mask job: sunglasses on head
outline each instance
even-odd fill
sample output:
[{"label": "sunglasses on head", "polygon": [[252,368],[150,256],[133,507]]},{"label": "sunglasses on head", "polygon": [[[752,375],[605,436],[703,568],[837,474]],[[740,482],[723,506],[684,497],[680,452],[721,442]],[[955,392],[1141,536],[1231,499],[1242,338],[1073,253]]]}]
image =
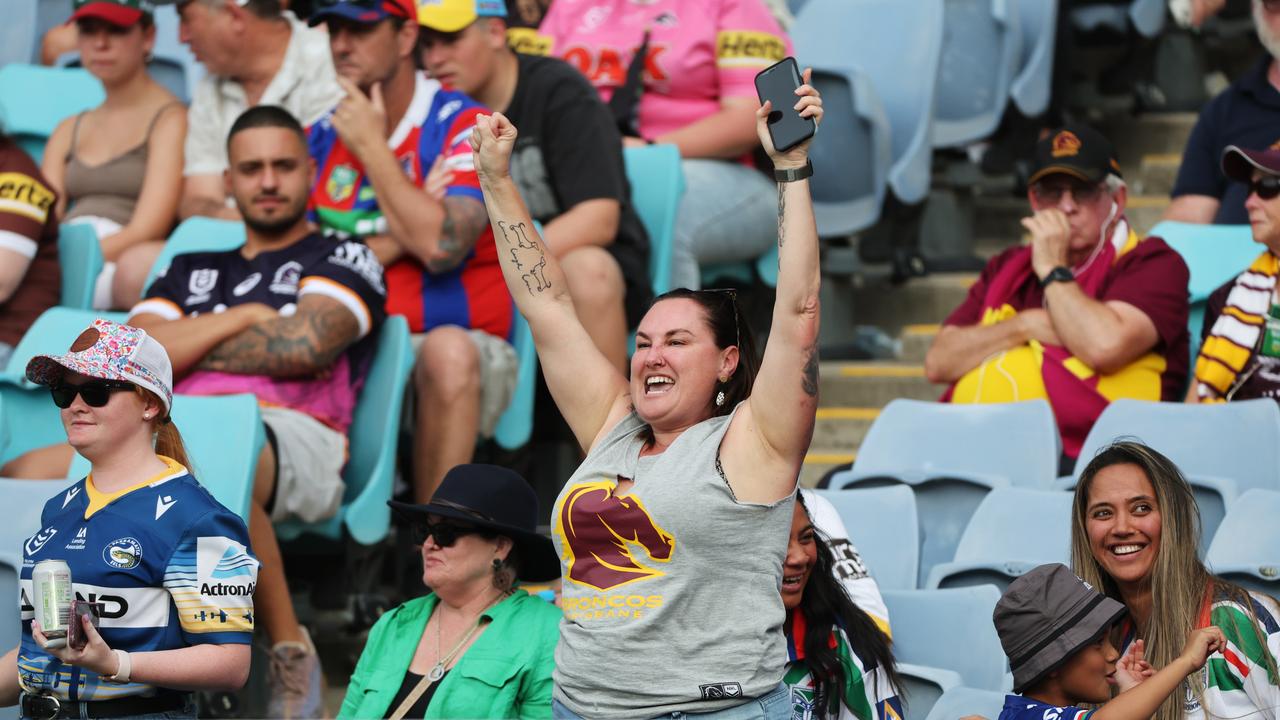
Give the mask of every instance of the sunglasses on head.
[{"label": "sunglasses on head", "polygon": [[460,537],[467,535],[480,535],[484,537],[494,537],[494,534],[486,530],[472,526],[459,525],[451,522],[436,522],[424,521],[413,525],[413,538],[414,544],[420,545],[425,543],[427,536],[433,538],[435,544],[443,549],[453,546]]},{"label": "sunglasses on head", "polygon": [[[1280,176],[1267,175],[1251,180],[1248,184],[1251,194],[1256,194],[1261,200],[1270,200],[1280,195]],[[1277,0],[1277,4],[1280,5],[1280,0]]]},{"label": "sunglasses on head", "polygon": [[132,390],[136,385],[125,381],[103,380],[94,380],[80,384],[59,383],[50,387],[50,392],[54,402],[61,409],[69,408],[78,394],[88,406],[98,408],[105,406],[108,402],[113,391],[124,390]]}]

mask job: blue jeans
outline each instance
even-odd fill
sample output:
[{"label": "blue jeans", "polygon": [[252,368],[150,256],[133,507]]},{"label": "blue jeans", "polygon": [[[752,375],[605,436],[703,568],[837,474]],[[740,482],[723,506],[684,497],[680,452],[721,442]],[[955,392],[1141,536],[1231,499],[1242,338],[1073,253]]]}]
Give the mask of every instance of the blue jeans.
[{"label": "blue jeans", "polygon": [[681,161],[687,187],[678,208],[672,251],[672,287],[700,288],[700,264],[728,263],[753,260],[768,251],[777,241],[777,185],[753,168],[733,161],[701,159],[685,159]]},{"label": "blue jeans", "polygon": [[[721,710],[702,713],[675,712],[659,716],[658,718],[677,720],[688,718],[695,720],[788,720],[792,717],[789,686],[781,683],[777,688],[762,696],[748,700],[740,705]],[[552,706],[552,720],[586,720],[581,716],[577,715],[557,700],[553,699]]]}]

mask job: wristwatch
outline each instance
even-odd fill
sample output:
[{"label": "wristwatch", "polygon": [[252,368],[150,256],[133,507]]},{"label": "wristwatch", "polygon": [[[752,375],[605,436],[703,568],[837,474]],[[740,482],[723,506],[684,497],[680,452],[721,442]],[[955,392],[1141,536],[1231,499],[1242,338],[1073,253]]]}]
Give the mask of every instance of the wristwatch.
[{"label": "wristwatch", "polygon": [[1042,289],[1047,287],[1054,282],[1072,282],[1076,279],[1073,273],[1068,267],[1062,266],[1057,266],[1050,271],[1046,276],[1039,281]]},{"label": "wristwatch", "polygon": [[813,167],[811,161],[807,160],[803,167],[790,169],[775,169],[774,174],[775,180],[780,183],[785,182],[791,182],[805,179],[813,175]]}]

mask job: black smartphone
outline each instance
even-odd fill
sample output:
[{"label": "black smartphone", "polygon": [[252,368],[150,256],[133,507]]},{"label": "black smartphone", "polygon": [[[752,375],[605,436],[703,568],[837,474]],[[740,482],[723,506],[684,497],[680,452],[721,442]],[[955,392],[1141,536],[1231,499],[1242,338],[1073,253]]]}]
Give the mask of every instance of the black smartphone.
[{"label": "black smartphone", "polygon": [[755,84],[760,102],[771,101],[772,107],[767,122],[773,144],[778,151],[785,151],[812,137],[817,129],[813,119],[801,117],[794,107],[799,98],[794,92],[803,82],[795,57],[787,57],[755,75]]},{"label": "black smartphone", "polygon": [[68,643],[73,649],[82,650],[87,646],[88,637],[82,625],[81,618],[86,616],[95,628],[98,627],[104,607],[104,603],[92,603],[77,599],[73,599],[71,612],[67,632]]}]

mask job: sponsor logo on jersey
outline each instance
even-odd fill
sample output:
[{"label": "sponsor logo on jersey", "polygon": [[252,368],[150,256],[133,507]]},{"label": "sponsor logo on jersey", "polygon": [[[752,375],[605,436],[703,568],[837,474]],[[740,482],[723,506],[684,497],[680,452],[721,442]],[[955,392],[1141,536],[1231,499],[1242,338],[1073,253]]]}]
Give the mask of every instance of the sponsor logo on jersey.
[{"label": "sponsor logo on jersey", "polygon": [[134,537],[124,537],[113,541],[106,546],[103,551],[103,559],[109,566],[119,569],[131,569],[137,567],[140,563],[143,551],[140,543]]},{"label": "sponsor logo on jersey", "polygon": [[192,272],[189,278],[189,291],[190,295],[184,304],[191,305],[206,302],[211,298],[210,292],[216,287],[219,274],[218,269],[202,268]]},{"label": "sponsor logo on jersey", "polygon": [[282,265],[275,271],[272,282],[269,286],[270,292],[281,294],[296,295],[303,267],[298,261],[288,261]]},{"label": "sponsor logo on jersey", "polygon": [[[562,59],[574,66],[596,85],[613,86],[623,86],[630,59],[638,48],[634,48],[624,55],[614,48],[602,48],[594,50],[581,46],[567,48]],[[646,54],[644,64],[644,79],[649,82],[664,82],[668,80],[668,73],[663,69],[660,59],[667,49],[665,45],[651,44]]]},{"label": "sponsor logo on jersey", "polygon": [[55,199],[53,192],[40,182],[28,175],[16,172],[0,172],[0,211],[23,216],[43,225],[47,220],[49,211],[53,206]]},{"label": "sponsor logo on jersey", "polygon": [[607,481],[579,484],[570,490],[555,520],[554,532],[562,539],[568,564],[568,579],[576,583],[603,590],[663,575],[664,571],[645,565],[641,560],[645,556],[656,562],[668,562],[674,553],[675,537],[657,524],[637,497],[614,495],[615,484]]},{"label": "sponsor logo on jersey", "polygon": [[437,113],[436,118],[437,123],[445,123],[448,119],[462,108],[463,104],[462,100],[458,99],[454,99],[444,104]]},{"label": "sponsor logo on jersey", "polygon": [[357,274],[381,294],[385,294],[382,266],[369,248],[362,243],[353,241],[345,241],[335,248],[329,259],[330,263],[343,267]]},{"label": "sponsor logo on jersey", "polygon": [[33,555],[39,552],[57,533],[56,529],[52,528],[48,528],[37,533],[26,541],[24,548],[27,555]]},{"label": "sponsor logo on jersey", "polygon": [[721,683],[704,684],[699,686],[703,700],[716,700],[737,698],[742,696],[742,689],[740,683],[734,682],[725,682]]},{"label": "sponsor logo on jersey", "polygon": [[218,536],[206,536],[197,538],[197,577],[201,594],[208,597],[247,597],[253,594],[256,584],[256,572],[259,562],[250,556],[245,546],[226,537]]},{"label": "sponsor logo on jersey", "polygon": [[87,527],[81,527],[76,534],[73,539],[64,546],[64,549],[69,550],[82,550],[85,548],[87,536]]},{"label": "sponsor logo on jersey", "polygon": [[62,506],[65,509],[71,500],[75,498],[80,492],[80,488],[81,487],[77,486],[72,488],[65,494],[64,499]]},{"label": "sponsor logo on jersey", "polygon": [[260,281],[262,276],[260,272],[253,273],[237,284],[233,290],[233,294],[238,297],[243,296],[257,286]]},{"label": "sponsor logo on jersey", "polygon": [[159,520],[169,509],[175,505],[177,501],[170,496],[156,497],[155,520]]},{"label": "sponsor logo on jersey", "polygon": [[763,67],[781,60],[787,55],[786,45],[782,38],[770,33],[746,30],[724,30],[717,33],[716,50],[717,64],[721,67]]},{"label": "sponsor logo on jersey", "polygon": [[815,691],[811,688],[792,687],[791,692],[792,720],[811,720],[815,717],[814,710]]},{"label": "sponsor logo on jersey", "polygon": [[507,37],[508,44],[515,52],[530,55],[551,56],[554,46],[554,38],[538,33],[536,29],[530,28],[508,28]]},{"label": "sponsor logo on jersey", "polygon": [[341,203],[350,198],[355,191],[359,174],[352,166],[341,164],[333,168],[325,185],[326,192],[332,202]]}]

